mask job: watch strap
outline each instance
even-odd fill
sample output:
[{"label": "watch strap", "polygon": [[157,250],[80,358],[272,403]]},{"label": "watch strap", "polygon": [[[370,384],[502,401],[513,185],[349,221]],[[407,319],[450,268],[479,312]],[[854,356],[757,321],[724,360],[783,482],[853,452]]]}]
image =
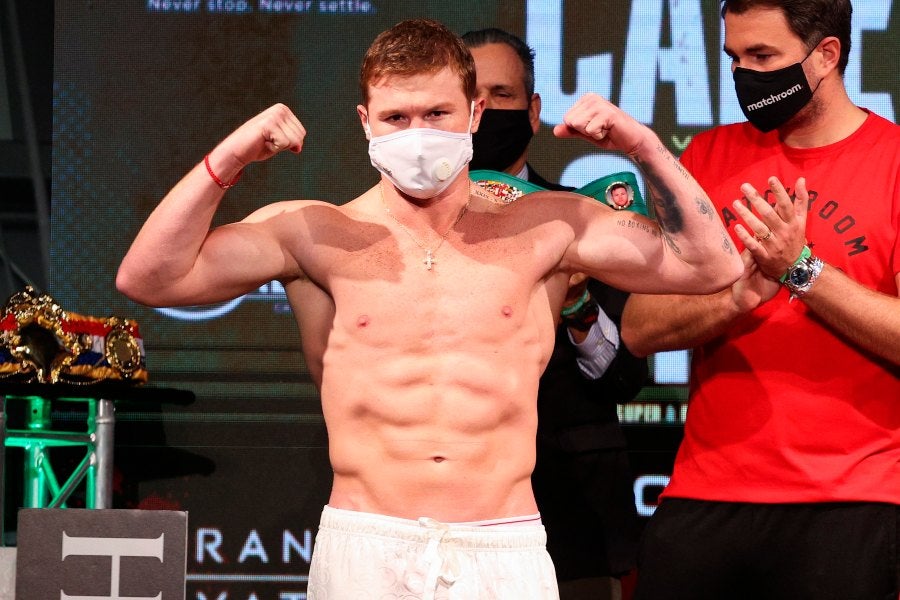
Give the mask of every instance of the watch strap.
[{"label": "watch strap", "polygon": [[790,278],[786,280],[785,284],[791,292],[789,302],[802,297],[808,293],[824,268],[824,262],[816,256],[811,256],[805,260],[809,275],[805,284],[798,286],[792,284]]},{"label": "watch strap", "polygon": [[802,250],[800,255],[795,261],[785,272],[779,279],[780,283],[785,283],[789,275],[794,268],[801,263],[805,261],[811,257],[811,251],[809,246],[805,245]]}]

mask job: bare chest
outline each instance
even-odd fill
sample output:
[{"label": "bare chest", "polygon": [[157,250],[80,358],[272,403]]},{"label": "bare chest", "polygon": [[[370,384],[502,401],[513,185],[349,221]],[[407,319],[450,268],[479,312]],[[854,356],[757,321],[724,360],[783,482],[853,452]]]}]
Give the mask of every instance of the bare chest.
[{"label": "bare chest", "polygon": [[315,263],[323,274],[321,284],[334,300],[336,311],[334,325],[336,329],[375,345],[393,344],[408,338],[408,344],[438,347],[535,334],[553,324],[552,306],[556,301],[557,291],[546,286],[548,276],[558,262],[561,250],[539,231],[510,233],[483,231],[477,228],[451,233],[444,239],[418,240],[404,231],[381,228],[377,235],[375,230],[348,233],[342,242],[319,248]]}]

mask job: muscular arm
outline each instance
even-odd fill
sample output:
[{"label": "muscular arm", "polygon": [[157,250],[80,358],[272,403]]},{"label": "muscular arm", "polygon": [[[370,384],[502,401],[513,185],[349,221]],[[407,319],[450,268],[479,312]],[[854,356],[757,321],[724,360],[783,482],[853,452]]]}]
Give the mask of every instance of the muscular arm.
[{"label": "muscular arm", "polygon": [[[118,289],[131,298],[145,304],[159,306],[209,303],[235,297],[269,280],[284,276],[290,269],[273,228],[264,223],[264,210],[256,218],[210,230],[212,219],[225,193],[200,163],[189,172],[166,196],[152,213],[140,231],[120,266],[116,282]],[[247,163],[268,158],[284,148],[299,151],[304,133],[301,125],[285,106],[276,105],[247,122],[218,145],[209,156],[210,167],[221,181],[232,181]]]},{"label": "muscular arm", "polygon": [[[737,252],[706,194],[699,185],[671,154],[653,132],[599,96],[588,94],[579,100],[565,115],[564,122],[553,129],[558,137],[581,137],[604,149],[622,151],[638,164],[654,198],[657,221],[653,223],[634,214],[616,215],[614,228],[593,228],[590,220],[603,218],[598,211],[584,216],[588,219],[584,231],[578,232],[573,261],[584,262],[585,272],[603,277],[595,268],[610,259],[607,235],[620,236],[640,255],[630,257],[641,281],[624,289],[658,293],[713,293],[734,282],[741,273],[741,262]],[[628,257],[628,252],[622,251],[623,258]]]},{"label": "muscular arm", "polygon": [[772,299],[778,292],[780,284],[762,273],[749,251],[745,249],[741,254],[744,270],[740,278],[731,287],[710,295],[657,295],[631,294],[623,312],[620,333],[623,341],[637,356],[644,356],[658,352],[692,348],[707,342],[722,334],[734,323],[760,305]]}]

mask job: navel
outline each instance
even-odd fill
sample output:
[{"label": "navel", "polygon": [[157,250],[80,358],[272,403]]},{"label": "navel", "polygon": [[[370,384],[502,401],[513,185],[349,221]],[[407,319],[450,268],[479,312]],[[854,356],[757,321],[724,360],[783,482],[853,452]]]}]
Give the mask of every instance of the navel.
[{"label": "navel", "polygon": [[368,326],[370,322],[369,316],[365,315],[360,315],[357,320],[357,326],[360,328],[364,328]]},{"label": "navel", "polygon": [[444,461],[445,459],[444,457],[440,456],[434,456],[432,460],[436,463],[440,463]]},{"label": "navel", "polygon": [[503,316],[508,318],[512,316],[513,312],[513,310],[510,306],[506,305],[502,307],[501,312]]}]

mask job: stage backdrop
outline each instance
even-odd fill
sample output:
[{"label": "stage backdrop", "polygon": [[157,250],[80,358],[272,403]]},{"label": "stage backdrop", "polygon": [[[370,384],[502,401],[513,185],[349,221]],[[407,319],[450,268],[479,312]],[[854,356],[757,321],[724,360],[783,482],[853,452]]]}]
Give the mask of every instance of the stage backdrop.
[{"label": "stage backdrop", "polygon": [[[277,101],[294,109],[309,131],[302,155],[285,154],[247,169],[239,186],[228,192],[218,216],[221,222],[236,220],[262,205],[285,198],[315,198],[343,204],[378,181],[356,113],[358,65],[366,48],[380,31],[409,16],[434,17],[459,32],[496,25],[521,35],[537,51],[537,91],[542,95],[544,126],[533,144],[532,161],[544,176],[576,186],[610,172],[632,167],[620,156],[602,153],[586,143],[553,139],[550,130],[576,98],[589,90],[603,94],[658,132],[663,141],[677,156],[695,133],[717,124],[741,120],[722,43],[718,3],[712,0],[448,1],[328,0],[68,0],[57,2],[54,103],[52,293],[65,308],[92,315],[113,314],[137,319],[144,333],[152,384],[193,390],[199,398],[189,408],[167,405],[162,393],[158,403],[118,406],[116,508],[163,508],[189,511],[188,598],[303,598],[313,533],[330,484],[326,438],[317,395],[299,349],[298,333],[279,285],[273,283],[233,302],[187,309],[155,310],[138,306],[115,292],[114,277],[118,264],[142,222],[171,186],[235,126]],[[637,472],[636,503],[647,516],[666,478],[685,413],[687,354],[654,356],[654,380],[635,403],[622,407]],[[894,120],[900,97],[898,19],[891,0],[856,0],[852,53],[845,81],[854,101]]]}]

